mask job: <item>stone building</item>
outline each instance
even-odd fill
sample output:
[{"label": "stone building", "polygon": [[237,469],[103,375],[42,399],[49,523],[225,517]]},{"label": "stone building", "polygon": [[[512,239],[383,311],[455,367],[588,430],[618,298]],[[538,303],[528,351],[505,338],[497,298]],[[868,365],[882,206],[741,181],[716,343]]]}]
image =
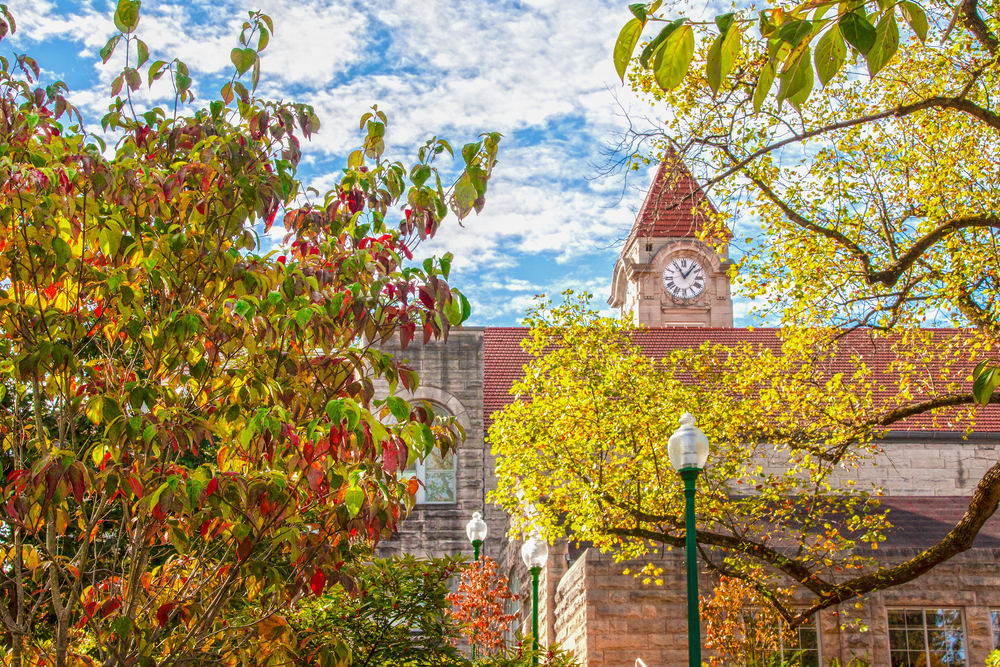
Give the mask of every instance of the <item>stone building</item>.
[{"label": "stone building", "polygon": [[[484,513],[490,531],[483,551],[498,561],[522,599],[530,601],[530,579],[519,557],[519,545],[506,539],[507,515],[485,501],[495,484],[494,463],[486,436],[492,414],[510,402],[509,389],[528,359],[519,347],[525,328],[468,328],[452,333],[447,343],[412,344],[403,355],[419,373],[422,385],[413,398],[425,399],[458,418],[468,435],[454,458],[426,460],[411,472],[425,482],[419,502],[398,536],[380,546],[383,554],[398,550],[414,553],[472,553],[464,529],[474,510]],[[853,603],[825,610],[798,634],[802,662],[808,665],[825,665],[834,658],[845,664],[854,656],[868,656],[876,667],[980,667],[1000,638],[1000,519],[990,519],[971,549],[910,584],[867,596],[859,613]],[[725,240],[713,247],[697,239],[705,218],[716,214],[691,175],[681,164],[663,163],[614,268],[611,305],[649,329],[641,335],[640,345],[652,354],[696,346],[704,342],[777,344],[775,330],[734,328]],[[686,593],[682,552],[662,554],[664,586],[644,586],[609,555],[561,542],[551,546],[548,564],[541,575],[540,639],[544,645],[556,641],[590,667],[632,667],[640,657],[648,667],[670,667],[687,663]],[[896,527],[876,554],[884,564],[902,562],[943,538],[964,513],[975,484],[1000,455],[1000,415],[991,409],[972,436],[926,427],[891,432],[883,441],[885,463],[870,469],[868,481],[882,487]],[[715,581],[703,572],[700,590],[709,591]],[[519,605],[522,619],[528,623],[530,602]],[[866,629],[841,621],[860,616]],[[857,353],[872,354],[859,337]]]}]

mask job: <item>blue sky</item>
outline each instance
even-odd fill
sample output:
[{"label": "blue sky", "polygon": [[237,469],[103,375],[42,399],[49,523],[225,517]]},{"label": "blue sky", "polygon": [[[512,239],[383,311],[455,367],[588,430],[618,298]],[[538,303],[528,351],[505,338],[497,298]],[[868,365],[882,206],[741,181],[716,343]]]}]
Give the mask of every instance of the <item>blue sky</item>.
[{"label": "blue sky", "polygon": [[[179,58],[190,66],[199,103],[216,97],[222,78],[233,68],[228,59],[248,10],[261,9],[275,20],[275,34],[262,56],[261,95],[313,104],[323,125],[319,134],[303,148],[305,159],[299,175],[322,192],[332,186],[350,151],[361,141],[357,121],[373,102],[389,114],[388,156],[412,164],[417,146],[436,134],[460,146],[487,130],[505,134],[484,212],[459,227],[452,216],[434,241],[421,247],[424,254],[454,252],[452,283],[468,295],[473,305],[472,325],[515,326],[536,293],[556,294],[567,288],[591,290],[601,307],[609,294],[612,267],[653,173],[599,178],[605,150],[625,126],[622,107],[638,118],[652,113],[617,80],[610,56],[617,33],[629,16],[625,0],[427,0],[422,2],[326,0],[189,0],[185,2],[144,0],[138,34],[149,46],[152,60]],[[97,53],[114,31],[110,0],[7,0],[18,23],[18,33],[3,41],[6,48],[36,57],[47,79],[63,78],[92,129],[106,111],[111,81],[121,69],[118,54],[104,67]],[[166,84],[143,95],[146,103],[165,104]],[[737,300],[737,324],[748,323],[746,303]]]}]

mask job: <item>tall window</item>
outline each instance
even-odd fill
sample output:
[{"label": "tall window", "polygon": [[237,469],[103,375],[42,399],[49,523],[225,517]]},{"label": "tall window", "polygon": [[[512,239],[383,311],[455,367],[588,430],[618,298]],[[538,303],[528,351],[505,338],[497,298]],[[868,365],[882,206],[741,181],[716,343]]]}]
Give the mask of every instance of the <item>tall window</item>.
[{"label": "tall window", "polygon": [[[763,664],[768,665],[778,664],[783,665],[790,663],[802,667],[820,667],[820,650],[816,616],[812,616],[791,633],[779,632],[779,646],[777,651],[763,650]],[[744,612],[745,629],[747,633],[755,633],[758,621],[754,614]]]},{"label": "tall window", "polygon": [[513,597],[507,601],[505,612],[507,614],[516,615],[515,619],[511,622],[507,630],[505,638],[509,645],[514,645],[516,641],[517,632],[521,625],[522,620],[520,614],[521,607],[520,596],[520,584],[516,565],[510,568],[508,576],[508,584],[509,590],[517,597]]},{"label": "tall window", "polygon": [[990,611],[993,642],[993,648],[996,649],[1000,648],[1000,610],[994,609]]},{"label": "tall window", "polygon": [[[422,460],[417,461],[400,474],[405,478],[416,476],[422,483],[416,495],[416,504],[431,504],[456,503],[456,466],[457,462],[455,454],[451,452],[445,457],[441,456],[439,451],[436,449]],[[442,406],[435,403],[433,407],[435,415],[449,415],[448,411]]]},{"label": "tall window", "polygon": [[888,616],[891,667],[966,667],[966,661],[962,615],[960,609],[889,609]]}]

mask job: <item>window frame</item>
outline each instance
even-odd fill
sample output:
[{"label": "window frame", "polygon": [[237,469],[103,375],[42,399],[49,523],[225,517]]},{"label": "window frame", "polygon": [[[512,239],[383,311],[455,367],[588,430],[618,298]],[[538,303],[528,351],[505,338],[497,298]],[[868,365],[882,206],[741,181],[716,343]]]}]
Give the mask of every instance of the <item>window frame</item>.
[{"label": "window frame", "polygon": [[[814,651],[817,657],[817,665],[822,667],[823,663],[822,638],[818,614],[814,614],[808,619],[811,625],[804,628],[801,624],[794,629],[798,643],[798,647],[786,647],[784,634],[781,630],[786,622],[782,619],[778,618],[779,642],[779,646],[776,652],[780,660],[780,664],[784,665],[786,660],[785,655],[787,651],[790,654],[805,651]],[[815,649],[803,649],[801,645],[801,630],[808,629],[815,631],[816,645]],[[744,632],[747,627],[747,620],[745,615],[743,620],[744,628]],[[774,651],[768,651],[765,653],[774,653]],[[801,655],[798,663],[801,665]],[[742,613],[746,615],[746,609]]]},{"label": "window frame", "polygon": [[[891,630],[896,629],[906,632],[910,629],[908,625],[901,628],[892,628],[889,621],[889,612],[913,612],[918,611],[922,613],[924,654],[927,667],[931,666],[931,654],[929,642],[929,627],[927,619],[927,611],[941,612],[946,611],[956,611],[959,617],[962,645],[962,662],[961,667],[969,667],[968,644],[968,632],[966,619],[965,608],[958,606],[922,606],[904,605],[899,607],[893,606],[885,606],[886,631],[886,645],[889,652],[889,664],[892,665],[893,652],[891,638]],[[952,667],[956,667],[959,663],[955,663]],[[907,648],[906,653],[912,652]]]}]

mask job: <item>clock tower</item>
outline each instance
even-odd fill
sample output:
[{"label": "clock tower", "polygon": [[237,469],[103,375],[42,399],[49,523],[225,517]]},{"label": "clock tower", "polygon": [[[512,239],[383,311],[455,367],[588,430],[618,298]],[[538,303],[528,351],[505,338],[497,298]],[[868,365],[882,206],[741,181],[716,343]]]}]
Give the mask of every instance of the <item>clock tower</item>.
[{"label": "clock tower", "polygon": [[607,302],[635,324],[650,327],[733,327],[733,315],[730,291],[728,248],[729,233],[725,230],[717,239],[700,239],[709,222],[718,219],[719,214],[689,170],[671,148],[660,166],[614,268],[611,296]]}]

